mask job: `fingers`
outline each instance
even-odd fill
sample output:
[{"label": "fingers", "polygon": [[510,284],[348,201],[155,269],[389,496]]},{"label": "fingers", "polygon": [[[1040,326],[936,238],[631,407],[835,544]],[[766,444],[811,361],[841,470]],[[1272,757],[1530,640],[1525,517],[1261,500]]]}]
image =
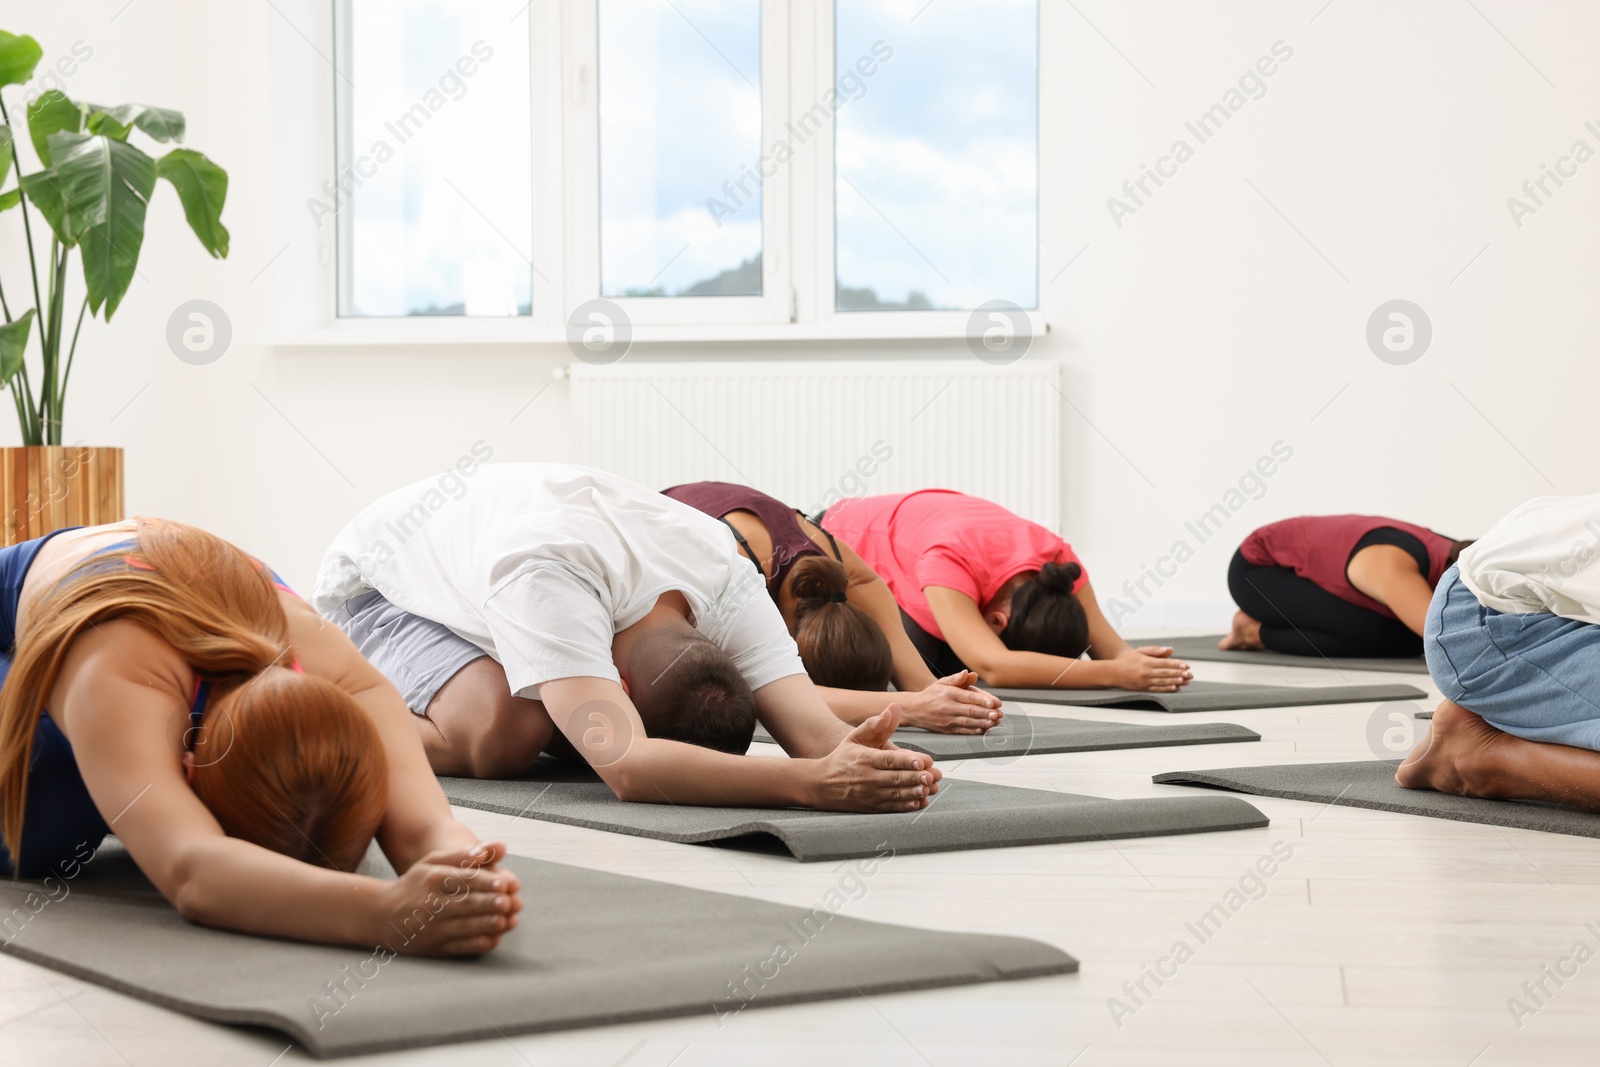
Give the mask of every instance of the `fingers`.
[{"label": "fingers", "polygon": [[516,926],[515,917],[486,916],[441,922],[436,931],[438,939],[430,953],[445,956],[462,956],[479,955],[497,948],[503,936]]},{"label": "fingers", "polygon": [[881,748],[887,744],[900,723],[900,709],[898,704],[892,704],[882,712],[864,721],[853,729],[847,737],[849,742],[873,748]]},{"label": "fingers", "polygon": [[448,907],[450,915],[458,917],[487,916],[513,916],[522,910],[523,904],[519,896],[510,894],[489,892],[471,892],[458,899],[453,899]]},{"label": "fingers", "polygon": [[939,728],[941,732],[957,734],[984,734],[999,724],[999,716],[953,715],[944,721]]},{"label": "fingers", "polygon": [[970,706],[974,706],[993,711],[998,711],[1001,706],[1001,701],[990,693],[975,689],[949,688],[946,694],[942,694],[948,699],[956,703]]},{"label": "fingers", "polygon": [[1163,658],[1170,657],[1175,649],[1169,646],[1143,646],[1134,650],[1140,653],[1155,658]]},{"label": "fingers", "polygon": [[486,936],[475,936],[452,941],[441,944],[433,954],[444,957],[469,957],[483,955],[498,946],[498,939]]},{"label": "fingers", "polygon": [[499,842],[480,842],[468,848],[443,850],[437,850],[424,856],[421,862],[437,865],[465,869],[494,866],[503,860],[507,853],[506,846]]},{"label": "fingers", "polygon": [[427,864],[461,869],[476,867],[498,861],[488,859],[493,853],[494,846],[486,845],[481,842],[469,848],[439,850],[426,854],[420,862]]},{"label": "fingers", "polygon": [[990,708],[999,708],[1002,702],[992,694],[977,688],[980,678],[974,671],[966,670],[939,679],[936,683],[952,691],[943,695]]},{"label": "fingers", "polygon": [[932,759],[927,755],[893,747],[874,750],[870,758],[870,766],[876,770],[889,771],[926,771],[932,768]]}]

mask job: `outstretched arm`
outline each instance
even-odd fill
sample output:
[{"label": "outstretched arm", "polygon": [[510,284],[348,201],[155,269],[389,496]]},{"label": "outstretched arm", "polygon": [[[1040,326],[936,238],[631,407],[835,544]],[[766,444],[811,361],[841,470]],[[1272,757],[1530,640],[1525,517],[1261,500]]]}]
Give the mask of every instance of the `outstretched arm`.
[{"label": "outstretched arm", "polygon": [[[973,734],[985,732],[1001,720],[1000,700],[975,687],[978,677],[973,672],[961,672],[942,679],[936,678],[906,634],[894,596],[882,579],[847,543],[836,541],[849,581],[847,600],[868,613],[888,640],[893,662],[891,678],[897,693],[876,693],[818,687],[831,710],[843,721],[856,725],[885,710],[890,703],[899,703],[905,724],[941,732]],[[821,546],[827,548],[825,537],[815,525],[804,519],[800,525]]]},{"label": "outstretched arm", "polygon": [[549,681],[540,686],[539,697],[553,721],[620,799],[637,802],[750,807],[808,807],[845,811],[911,811],[929,804],[940,776],[928,757],[894,748],[888,740],[899,720],[894,709],[851,731],[829,712],[802,675],[764,685],[755,695],[762,720],[786,749],[800,758],[774,759],[730,754],[646,735],[643,724],[621,685],[604,678],[576,677]]},{"label": "outstretched arm", "polygon": [[1132,646],[1115,631],[1100,609],[1091,584],[1087,582],[1074,594],[1084,610],[1089,630],[1089,654],[1094,660],[1118,661],[1120,671],[1125,680],[1119,683],[1124,688],[1158,692],[1173,691],[1193,680],[1193,675],[1187,663],[1171,658],[1173,650],[1170,646]]},{"label": "outstretched arm", "polygon": [[1432,601],[1433,590],[1419,570],[1416,559],[1404,549],[1394,545],[1381,544],[1369,546],[1356,553],[1349,561],[1346,572],[1348,580],[1358,591],[1386,605],[1402,623],[1419,636],[1423,634],[1428,606]]},{"label": "outstretched arm", "polygon": [[392,951],[441,955],[477,954],[491,949],[514,924],[520,904],[516,877],[488,869],[504,856],[501,847],[433,853],[413,863],[398,881],[385,881],[314,866],[227,835],[185,782],[180,756],[188,720],[185,695],[193,675],[174,650],[135,622],[113,619],[78,638],[69,651],[52,701],[92,798],[143,872],[189,921],[255,934],[337,944],[388,945]]},{"label": "outstretched arm", "polygon": [[389,773],[389,794],[384,819],[377,836],[380,844],[395,870],[402,873],[424,856],[434,851],[470,849],[477,844],[477,834],[455,819],[424,752],[414,717],[393,685],[363,657],[348,637],[299,597],[279,591],[290,626],[291,644],[304,670],[333,682],[353,697],[370,716],[383,742]]},{"label": "outstretched arm", "polygon": [[[1005,688],[1123,688],[1147,691],[1173,691],[1187,682],[1188,666],[1144,650],[1130,649],[1111,629],[1093,602],[1093,592],[1087,584],[1076,594],[1083,600],[1090,623],[1091,660],[1079,659],[1009,649],[985,621],[975,600],[949,587],[929,586],[924,590],[938,625],[955,653],[990,686]],[[1111,658],[1100,658],[1096,649],[1119,650]]]}]

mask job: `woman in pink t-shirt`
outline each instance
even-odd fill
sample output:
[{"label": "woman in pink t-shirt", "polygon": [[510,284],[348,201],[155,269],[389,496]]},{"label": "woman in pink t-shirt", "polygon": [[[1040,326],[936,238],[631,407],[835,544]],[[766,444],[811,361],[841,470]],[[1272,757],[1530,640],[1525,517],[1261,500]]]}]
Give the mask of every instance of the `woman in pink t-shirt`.
[{"label": "woman in pink t-shirt", "polygon": [[1161,692],[1173,692],[1193,679],[1188,664],[1173,659],[1168,647],[1134,648],[1120,638],[1101,613],[1082,565],[1069,545],[1054,533],[987,500],[947,490],[928,490],[844,501],[828,510],[822,522],[840,539],[848,542],[894,593],[909,635],[936,675],[971,668],[987,686],[1025,688],[1121,688]]}]

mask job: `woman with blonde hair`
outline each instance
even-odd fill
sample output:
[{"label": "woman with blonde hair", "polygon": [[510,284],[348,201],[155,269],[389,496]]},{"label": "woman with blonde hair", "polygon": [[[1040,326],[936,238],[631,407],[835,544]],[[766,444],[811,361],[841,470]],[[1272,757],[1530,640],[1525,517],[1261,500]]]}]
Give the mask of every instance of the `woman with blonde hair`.
[{"label": "woman with blonde hair", "polygon": [[[262,935],[446,956],[486,953],[514,926],[521,907],[517,877],[498,868],[505,847],[482,843],[451,815],[399,694],[353,647],[258,561],[215,535],[176,522],[139,518],[111,525],[65,530],[0,551],[0,872],[33,878],[81,860],[113,832],[165,898],[192,922]],[[400,876],[393,881],[355,875],[374,836]]]},{"label": "woman with blonde hair", "polygon": [[[796,643],[807,672],[836,716],[855,725],[885,710],[891,701],[900,705],[904,724],[938,732],[976,734],[991,728],[1001,720],[1000,700],[976,687],[977,675],[960,669],[938,679],[908,637],[892,591],[848,544],[797,510],[754,488],[723,482],[698,482],[668,488],[663,494],[722,521],[732,532],[741,552],[761,574]],[[886,693],[891,681],[897,692]]]}]

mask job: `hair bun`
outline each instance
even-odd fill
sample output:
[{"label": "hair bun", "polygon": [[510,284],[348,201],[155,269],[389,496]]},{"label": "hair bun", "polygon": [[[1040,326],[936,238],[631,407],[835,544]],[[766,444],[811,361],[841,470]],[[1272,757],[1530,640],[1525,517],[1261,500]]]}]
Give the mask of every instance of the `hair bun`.
[{"label": "hair bun", "polygon": [[1062,594],[1071,594],[1082,575],[1082,567],[1077,562],[1059,563],[1052,562],[1044,565],[1038,573],[1037,580],[1045,589]]},{"label": "hair bun", "polygon": [[845,602],[849,581],[848,573],[841,563],[825,556],[807,554],[798,560],[791,571],[790,588],[798,603],[802,614],[832,604]]}]

